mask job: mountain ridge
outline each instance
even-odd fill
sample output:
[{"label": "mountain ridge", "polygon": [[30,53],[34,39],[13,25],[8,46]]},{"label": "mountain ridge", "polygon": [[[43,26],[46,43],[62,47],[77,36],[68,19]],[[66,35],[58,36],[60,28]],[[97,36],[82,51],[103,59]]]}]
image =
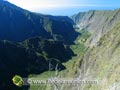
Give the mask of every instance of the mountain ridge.
[{"label": "mountain ridge", "polygon": [[95,45],[97,45],[97,43],[101,37],[114,27],[120,20],[120,9],[117,9],[113,10],[91,10],[87,12],[82,12],[78,14],[74,15],[71,17],[76,24],[79,28],[81,30],[87,30],[92,33],[91,37],[89,39],[86,44],[87,46],[91,47]]},{"label": "mountain ridge", "polygon": [[[44,38],[53,39],[63,40],[65,42],[70,43],[74,43],[74,41],[78,35],[79,33],[76,32],[73,27],[73,23],[72,21],[69,17],[65,16],[57,16],[45,15],[31,12],[18,7],[6,1],[0,1],[1,5],[0,3],[0,20],[1,18],[0,24],[0,28],[1,30],[0,35],[0,39],[3,40],[19,41],[24,41],[24,40],[29,38],[32,37],[40,36]],[[72,34],[72,38],[71,36]],[[62,28],[59,28],[60,27]]]}]

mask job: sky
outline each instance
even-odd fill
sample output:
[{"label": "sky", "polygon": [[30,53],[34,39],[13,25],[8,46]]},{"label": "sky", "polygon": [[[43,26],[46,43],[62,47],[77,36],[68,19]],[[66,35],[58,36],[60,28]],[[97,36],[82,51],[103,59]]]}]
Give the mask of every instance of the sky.
[{"label": "sky", "polygon": [[89,11],[90,10],[109,10],[113,9],[111,10],[118,8],[120,8],[120,0],[6,0],[20,7],[28,10],[34,12],[43,13],[41,14],[46,14],[57,15],[70,16],[79,12]]}]

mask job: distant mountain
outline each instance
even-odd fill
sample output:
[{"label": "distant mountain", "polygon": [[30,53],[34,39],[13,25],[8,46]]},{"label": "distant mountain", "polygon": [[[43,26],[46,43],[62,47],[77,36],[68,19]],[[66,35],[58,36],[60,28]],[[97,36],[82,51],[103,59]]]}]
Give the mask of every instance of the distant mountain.
[{"label": "distant mountain", "polygon": [[[26,76],[27,78],[29,74],[39,74],[45,71],[51,70],[55,70],[57,63],[58,65],[58,69],[61,70],[65,69],[65,67],[62,63],[67,61],[72,58],[73,55],[74,57],[74,54],[70,48],[62,43],[63,42],[58,41],[43,39],[44,38],[35,37],[37,38],[32,38],[23,42],[19,43],[3,40],[4,41],[0,41],[0,77],[0,89],[3,90],[24,90],[14,86],[12,82],[12,79],[14,75],[19,75],[25,78]],[[51,65],[51,67],[48,66]],[[27,88],[26,90],[28,90]]]},{"label": "distant mountain", "polygon": [[120,22],[120,9],[115,9],[117,10],[93,10],[86,12],[81,12],[77,14],[76,14],[71,17],[73,20],[77,25],[78,28],[79,26],[79,29],[83,30],[87,30],[93,34],[89,40],[88,39],[87,45],[91,46],[96,45],[100,38],[110,30],[119,22]]},{"label": "distant mountain", "polygon": [[65,16],[56,16],[44,15],[37,13],[30,12],[21,8],[18,7],[6,1],[0,1],[0,39],[3,40],[20,41],[22,41],[28,38],[34,37],[36,36],[40,36],[44,38],[50,38],[54,39],[61,40],[68,43],[73,43],[78,34],[74,29],[73,26],[73,22],[69,17]]}]

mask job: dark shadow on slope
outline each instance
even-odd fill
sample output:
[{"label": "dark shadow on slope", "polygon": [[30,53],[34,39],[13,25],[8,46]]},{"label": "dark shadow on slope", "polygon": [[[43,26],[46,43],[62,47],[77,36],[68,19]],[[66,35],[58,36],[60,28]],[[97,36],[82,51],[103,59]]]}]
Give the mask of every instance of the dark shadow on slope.
[{"label": "dark shadow on slope", "polygon": [[[1,73],[0,82],[0,90],[28,90],[29,86],[22,87],[20,88],[16,86],[12,83],[12,79],[15,75],[19,75],[22,77],[27,78],[29,74],[39,74],[45,71],[49,70],[49,60],[54,68],[51,69],[54,70],[56,66],[56,64],[59,64],[60,71],[61,70],[65,69],[65,66],[62,65],[62,62],[64,62],[70,59],[74,54],[68,47],[64,46],[61,42],[50,40],[43,39],[39,38],[33,38],[35,39],[30,39],[25,41],[25,42],[20,44],[18,43],[7,41],[0,41],[0,75]],[[46,57],[45,54],[48,55],[46,59]],[[66,53],[71,53],[69,54],[64,54]],[[59,51],[56,51],[57,49]],[[62,56],[63,54],[64,56]],[[56,47],[56,50],[55,49]],[[64,58],[65,57],[65,60]]]},{"label": "dark shadow on slope", "polygon": [[70,49],[69,45],[63,44],[65,43],[61,41],[57,41],[50,39],[44,39],[40,37],[34,37],[36,38],[32,38],[27,40],[23,42],[23,45],[28,48],[33,50],[34,51],[43,55],[45,55],[45,57],[52,59],[57,59],[62,62],[65,62],[72,58],[73,55],[74,57],[74,54],[72,50]]},{"label": "dark shadow on slope", "polygon": [[26,39],[37,36],[40,36],[47,39],[54,39],[61,40],[67,43],[72,44],[74,43],[74,41],[78,35],[78,33],[74,30],[73,26],[73,22],[69,17],[65,16],[54,16],[38,14],[31,12],[28,11],[20,8],[6,1],[0,1],[0,40],[21,41],[20,42],[25,40]]}]

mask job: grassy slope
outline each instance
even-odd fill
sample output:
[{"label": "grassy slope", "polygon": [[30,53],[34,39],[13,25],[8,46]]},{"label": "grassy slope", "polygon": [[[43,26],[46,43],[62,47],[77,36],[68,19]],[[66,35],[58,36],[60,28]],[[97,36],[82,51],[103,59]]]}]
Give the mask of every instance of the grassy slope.
[{"label": "grassy slope", "polygon": [[[99,80],[99,84],[97,85],[86,85],[80,86],[81,90],[119,90],[120,80],[119,75],[120,77],[120,64],[119,66],[120,60],[119,61],[120,55],[120,34],[119,36],[120,30],[120,23],[119,23],[109,32],[101,38],[99,42],[98,42],[96,46],[95,46],[91,49],[87,50],[87,51],[84,56],[80,58],[80,56],[78,55],[83,55],[78,53],[84,53],[79,51],[79,48],[74,48],[77,46],[73,46],[71,47],[74,51],[75,52],[79,54],[77,55],[78,56],[72,58],[72,60],[71,60],[66,63],[63,64],[67,66],[67,69],[63,71],[61,71],[62,75],[65,75],[65,77],[69,77],[77,75],[78,71],[76,71],[77,69],[77,64],[79,67],[80,61],[81,60],[82,60],[87,63],[83,64],[82,62],[81,66],[81,70],[84,64],[85,66],[85,72],[83,78],[87,78],[91,79],[96,78]],[[70,87],[62,86],[60,90],[76,90],[79,88],[75,86],[76,87],[68,86]],[[45,89],[40,89],[43,90],[50,90],[47,88],[43,88]],[[80,39],[78,39],[76,43],[79,42]],[[116,89],[113,89],[115,85]],[[34,90],[34,88],[30,89],[33,90]],[[84,51],[83,49],[80,51]]]},{"label": "grassy slope", "polygon": [[[66,68],[66,69],[59,72],[58,72],[61,77],[65,78],[69,78],[76,77],[78,73],[78,69],[80,62],[80,60],[83,56],[87,49],[84,44],[87,39],[90,35],[90,33],[86,31],[80,31],[81,35],[76,39],[75,44],[76,45],[71,45],[71,48],[76,55],[77,56],[72,57],[72,59],[71,59],[67,62],[62,64],[67,67]],[[46,78],[46,79],[52,76],[52,77],[56,77],[55,73],[57,72],[54,71],[49,71],[45,72],[39,75],[30,75],[30,77],[35,78],[33,77],[37,78],[35,77],[40,78]],[[53,90],[53,86],[49,85],[45,86],[47,85],[36,85],[38,86],[34,85],[31,85],[30,88],[30,90]],[[63,87],[64,89],[64,86]]]},{"label": "grassy slope", "polygon": [[[120,59],[120,34],[119,36],[120,30],[120,23],[117,23],[114,28],[111,30],[105,35],[101,38],[99,42],[96,43],[98,44],[91,49],[89,49],[81,60],[83,60],[83,63],[81,65],[81,69],[86,73],[82,73],[84,76],[81,78],[91,79],[92,81],[94,77],[95,78],[98,80],[98,84],[96,85],[86,84],[82,86],[78,87],[81,89],[79,90],[120,90]],[[69,87],[65,89],[68,90],[76,90],[79,88],[75,87]],[[85,66],[85,68],[82,67]]]},{"label": "grassy slope", "polygon": [[[85,65],[86,67],[85,73],[84,73],[86,78],[87,77],[88,77],[92,79],[93,78],[97,78],[99,80],[99,84],[97,85],[86,85],[80,88],[84,88],[81,90],[119,90],[120,88],[119,89],[120,81],[120,70],[119,72],[120,68],[120,64],[119,66],[120,62],[120,34],[119,36],[120,30],[120,23],[118,23],[112,30],[105,35],[100,40],[97,44],[97,46],[96,46],[91,49],[85,54],[84,61],[87,61]],[[114,85],[116,89],[112,89],[114,88]]]}]

